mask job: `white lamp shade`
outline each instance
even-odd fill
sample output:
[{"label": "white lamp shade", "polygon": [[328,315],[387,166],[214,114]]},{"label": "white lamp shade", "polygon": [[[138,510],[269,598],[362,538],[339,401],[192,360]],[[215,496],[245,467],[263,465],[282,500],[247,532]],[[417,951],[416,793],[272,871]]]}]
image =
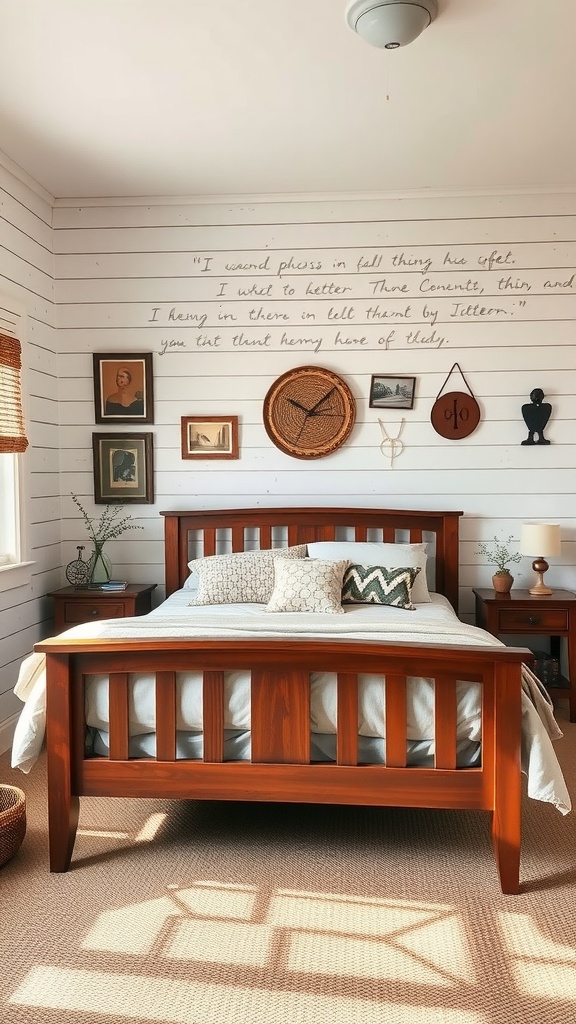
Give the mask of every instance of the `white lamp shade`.
[{"label": "white lamp shade", "polygon": [[561,549],[560,526],[556,524],[544,523],[530,523],[522,525],[520,546],[521,554],[526,555],[547,557],[560,555]]},{"label": "white lamp shade", "polygon": [[372,0],[353,0],[347,11],[348,24],[356,31],[359,36],[371,45],[381,48],[395,48],[406,45],[415,40],[432,21],[437,9],[435,0]]}]

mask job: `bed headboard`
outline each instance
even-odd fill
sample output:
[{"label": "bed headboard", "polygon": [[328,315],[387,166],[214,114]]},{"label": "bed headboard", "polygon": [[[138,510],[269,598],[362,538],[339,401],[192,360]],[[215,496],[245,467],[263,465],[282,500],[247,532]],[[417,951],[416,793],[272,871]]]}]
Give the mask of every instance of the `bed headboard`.
[{"label": "bed headboard", "polygon": [[236,552],[254,549],[265,549],[312,542],[342,540],[400,542],[427,542],[429,559],[434,575],[433,589],[446,596],[456,610],[458,606],[458,533],[460,512],[422,511],[352,508],[295,507],[291,508],[230,509],[202,511],[164,511],[160,513],[165,519],[165,560],[167,596],[182,587],[190,572],[188,564],[191,558],[226,551]]}]

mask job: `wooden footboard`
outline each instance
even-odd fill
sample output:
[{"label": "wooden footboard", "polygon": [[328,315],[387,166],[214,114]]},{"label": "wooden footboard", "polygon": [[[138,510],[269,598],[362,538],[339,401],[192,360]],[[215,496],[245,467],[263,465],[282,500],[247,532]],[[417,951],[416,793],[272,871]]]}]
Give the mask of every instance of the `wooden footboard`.
[{"label": "wooden footboard", "polygon": [[[75,840],[80,795],[96,796],[277,801],[486,810],[491,813],[493,843],[502,889],[506,894],[519,891],[520,821],[521,664],[529,652],[513,648],[392,644],[349,641],[269,640],[70,640],[60,636],[36,645],[47,657],[47,721],[50,870],[63,872],[69,867]],[[409,675],[435,678],[435,762],[433,768],[406,767],[406,681]],[[360,764],[358,756],[358,674],[385,675],[386,765]],[[251,761],[224,761],[224,673],[236,669],[251,670]],[[310,762],[310,673],[337,672],[337,762]],[[176,673],[195,670],[203,672],[203,721],[204,755],[202,760],[176,760]],[[156,757],[129,757],[129,674],[143,671],[156,674]],[[482,684],[482,756],[479,768],[456,768],[456,686],[458,679]],[[110,748],[108,757],[85,756],[84,679],[93,673],[109,674]]]}]

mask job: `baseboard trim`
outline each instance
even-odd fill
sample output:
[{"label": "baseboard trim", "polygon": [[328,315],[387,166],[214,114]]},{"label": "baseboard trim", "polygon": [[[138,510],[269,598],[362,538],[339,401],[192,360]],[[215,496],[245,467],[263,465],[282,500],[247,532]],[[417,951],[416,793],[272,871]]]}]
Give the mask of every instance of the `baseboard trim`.
[{"label": "baseboard trim", "polygon": [[12,716],[8,719],[0,723],[0,754],[4,753],[10,749],[12,745],[15,730],[19,717],[19,713]]}]

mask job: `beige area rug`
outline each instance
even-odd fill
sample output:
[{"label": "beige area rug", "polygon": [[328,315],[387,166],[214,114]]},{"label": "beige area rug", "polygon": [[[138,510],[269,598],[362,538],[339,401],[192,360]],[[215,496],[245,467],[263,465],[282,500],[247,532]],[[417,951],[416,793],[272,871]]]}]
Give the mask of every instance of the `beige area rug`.
[{"label": "beige area rug", "polygon": [[[21,851],[0,872],[0,1021],[4,1024],[102,1024],[117,1022],[196,1024],[558,1024],[576,1021],[576,811],[564,818],[550,806],[525,800],[521,895],[502,896],[491,851],[488,815],[482,813],[280,805],[83,799],[72,870],[64,875],[49,875],[47,863],[45,766],[42,760],[28,777],[11,770],[7,754],[0,758],[0,781],[19,785],[27,793],[28,831]],[[566,737],[557,745],[573,800],[576,796],[576,728],[559,715]]]}]

